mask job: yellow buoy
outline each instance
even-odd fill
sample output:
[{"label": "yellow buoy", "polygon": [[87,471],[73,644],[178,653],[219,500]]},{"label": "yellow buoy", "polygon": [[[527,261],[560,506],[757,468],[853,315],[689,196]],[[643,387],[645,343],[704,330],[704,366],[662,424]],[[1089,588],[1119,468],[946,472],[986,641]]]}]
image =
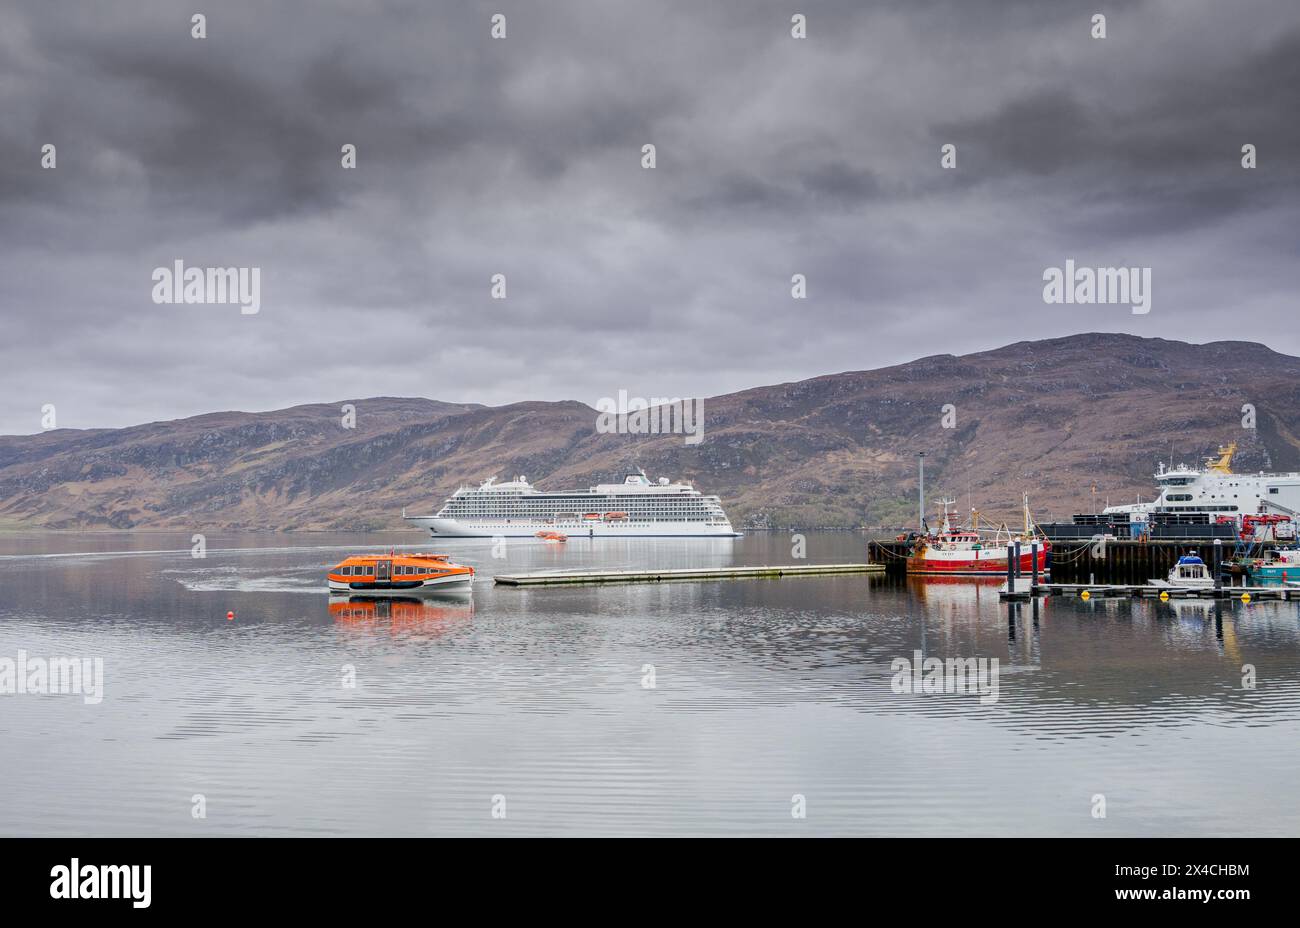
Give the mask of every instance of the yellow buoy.
[{"label": "yellow buoy", "polygon": [[1090,592],[1087,590],[1085,590],[1080,593],[1080,598],[1086,601],[1090,599]]},{"label": "yellow buoy", "polygon": [[1251,601],[1251,597],[1248,592],[1244,592],[1241,596],[1241,601],[1246,604],[1249,604]]},{"label": "yellow buoy", "polygon": [[1168,602],[1169,598],[1169,595],[1167,591],[1162,591],[1159,595],[1159,600]]}]

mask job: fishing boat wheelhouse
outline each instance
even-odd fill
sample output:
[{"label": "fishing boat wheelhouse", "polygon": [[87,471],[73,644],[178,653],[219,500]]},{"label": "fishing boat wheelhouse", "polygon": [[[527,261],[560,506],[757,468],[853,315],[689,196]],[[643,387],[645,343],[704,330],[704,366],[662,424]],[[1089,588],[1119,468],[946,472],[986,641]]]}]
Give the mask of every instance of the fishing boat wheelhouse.
[{"label": "fishing boat wheelhouse", "polygon": [[349,557],[330,569],[328,575],[330,593],[408,594],[434,590],[468,590],[474,576],[474,568],[452,563],[448,556],[422,553],[404,554],[390,553],[386,555],[361,555]]}]

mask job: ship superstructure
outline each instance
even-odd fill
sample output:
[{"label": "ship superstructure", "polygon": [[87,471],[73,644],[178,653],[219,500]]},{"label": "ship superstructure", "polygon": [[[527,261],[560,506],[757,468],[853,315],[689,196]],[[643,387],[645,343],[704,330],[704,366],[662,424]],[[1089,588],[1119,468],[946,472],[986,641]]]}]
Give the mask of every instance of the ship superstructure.
[{"label": "ship superstructure", "polygon": [[1239,474],[1232,471],[1231,464],[1237,445],[1232,443],[1219,449],[1218,454],[1207,458],[1201,468],[1180,465],[1167,468],[1161,462],[1155,475],[1159,495],[1150,502],[1106,507],[1102,512],[1107,515],[1127,515],[1130,522],[1175,521],[1219,521],[1226,517],[1240,523],[1243,515],[1270,514],[1293,517],[1300,516],[1300,472]]},{"label": "ship superstructure", "polygon": [[625,475],[622,483],[599,484],[584,491],[545,492],[530,484],[524,475],[503,483],[491,478],[476,487],[460,487],[433,516],[406,516],[407,521],[426,528],[436,537],[533,537],[539,532],[562,533],[570,537],[695,536],[737,536],[717,496],[703,495],[688,482],[651,481],[642,470]]}]

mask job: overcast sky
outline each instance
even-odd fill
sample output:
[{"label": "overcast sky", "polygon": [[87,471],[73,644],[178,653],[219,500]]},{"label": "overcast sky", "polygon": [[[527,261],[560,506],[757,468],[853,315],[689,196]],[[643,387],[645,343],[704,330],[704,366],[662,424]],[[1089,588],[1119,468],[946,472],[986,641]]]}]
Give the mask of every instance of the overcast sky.
[{"label": "overcast sky", "polygon": [[[1300,4],[1294,0],[1081,2],[795,0],[522,2],[293,2],[132,0],[116,4],[22,0],[0,8],[0,433],[39,432],[42,404],[55,403],[60,427],[118,426],[226,409],[260,410],[379,394],[489,403],[616,396],[696,396],[1083,331],[1120,331],[1198,341],[1250,339],[1299,355],[1297,253],[1300,236]],[[1042,272],[1070,258],[1083,265],[1152,267],[1152,311],[1139,317],[1126,306],[1044,305]],[[262,307],[154,304],[152,272],[181,259],[188,266],[260,267]],[[207,39],[191,38],[191,14],[207,10]],[[807,274],[808,299],[790,298],[793,273]],[[807,14],[807,39],[790,37],[793,12]],[[342,169],[340,146],[357,145],[358,169]],[[942,144],[957,145],[957,169],[940,168]],[[490,38],[491,14],[506,14],[506,39]],[[1258,168],[1241,168],[1242,144],[1258,146]],[[1107,13],[1107,38],[1092,39],[1090,17]],[[507,299],[491,300],[490,278],[506,275]],[[57,145],[57,168],[41,169],[43,144]],[[641,168],[643,144],[657,145],[656,169]]]}]

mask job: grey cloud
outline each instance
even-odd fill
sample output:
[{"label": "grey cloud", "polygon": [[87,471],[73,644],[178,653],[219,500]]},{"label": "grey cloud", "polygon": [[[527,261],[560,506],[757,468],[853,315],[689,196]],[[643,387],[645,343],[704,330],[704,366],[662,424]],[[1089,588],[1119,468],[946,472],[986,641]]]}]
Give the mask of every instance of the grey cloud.
[{"label": "grey cloud", "polygon": [[[165,0],[101,6],[30,4],[0,11],[0,359],[6,382],[0,432],[36,431],[42,403],[55,402],[65,427],[115,426],[221,409],[266,409],[343,395],[421,395],[450,401],[593,400],[623,388],[646,395],[700,395],[1096,328],[1221,340],[1224,304],[1275,349],[1299,354],[1291,253],[1297,206],[1300,9],[1285,0],[1250,0],[1226,11],[1153,1],[1109,5],[1110,38],[1087,38],[1088,12],[1068,2],[806,2],[810,39],[789,39],[789,4],[605,3],[224,3],[210,11],[208,40],[189,39],[190,8]],[[1112,306],[1062,312],[1041,302],[1041,269],[1071,256],[1157,267],[1156,304],[1149,318]],[[157,306],[149,300],[151,269],[180,258],[188,264],[261,266],[264,310],[250,318],[227,306]],[[808,274],[810,299],[796,305],[788,294],[791,273]],[[1238,167],[1241,140],[1260,144],[1258,171]],[[940,171],[938,145],[959,143],[959,170]],[[489,276],[502,272],[510,283],[506,302],[488,299]],[[510,38],[488,39],[488,17],[506,12]],[[358,144],[360,169],[339,168],[342,143]],[[59,169],[39,169],[43,143],[58,143]],[[640,146],[658,145],[657,170],[640,169]]]}]

